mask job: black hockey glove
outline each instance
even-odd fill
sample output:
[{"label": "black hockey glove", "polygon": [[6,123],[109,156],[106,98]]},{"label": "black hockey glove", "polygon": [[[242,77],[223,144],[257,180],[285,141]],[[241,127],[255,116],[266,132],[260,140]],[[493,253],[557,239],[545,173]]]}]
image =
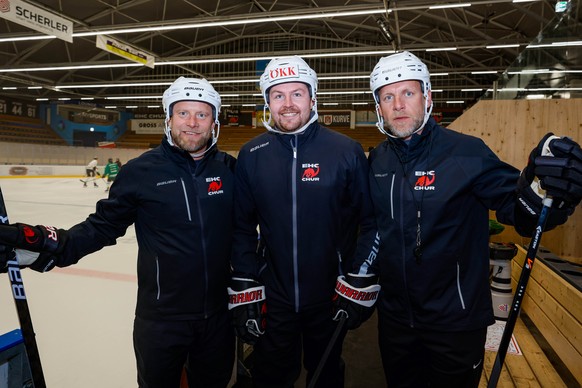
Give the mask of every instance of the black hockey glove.
[{"label": "black hockey glove", "polygon": [[[0,253],[0,273],[7,272],[8,270],[8,263],[11,261],[17,261],[19,268],[26,268],[28,267],[39,272],[47,272],[54,268],[56,264],[56,259],[54,254],[46,252],[42,253],[35,252],[19,249],[15,249],[13,252]],[[12,250],[14,248],[4,247],[3,248]]]},{"label": "black hockey glove", "polygon": [[229,301],[228,307],[232,315],[232,320],[236,335],[244,342],[253,346],[259,338],[264,333],[266,326],[266,304],[265,287],[255,280],[243,278],[232,278],[230,287],[228,287]]},{"label": "black hockey glove", "polygon": [[[35,271],[44,272],[51,270],[56,265],[56,256],[61,253],[66,242],[67,238],[67,232],[62,229],[57,229],[54,227],[39,225],[35,226],[19,223],[7,225],[0,223],[0,244],[4,245],[2,251],[15,247],[21,249],[16,249],[16,258],[22,268],[29,267]],[[11,260],[9,252],[0,255],[0,272],[7,272],[7,261]]]},{"label": "black hockey glove", "polygon": [[381,287],[377,283],[378,277],[375,275],[359,275],[350,273],[345,276],[338,276],[336,283],[336,294],[334,297],[334,320],[339,320],[342,314],[347,314],[346,325],[347,329],[356,329],[363,323],[370,318],[373,313],[376,301]]},{"label": "black hockey glove", "polygon": [[563,222],[572,214],[582,198],[582,151],[579,145],[571,139],[566,137],[560,138],[549,132],[531,152],[528,159],[528,163],[521,175],[518,183],[520,202],[525,209],[533,215],[539,215],[542,206],[541,201],[546,195],[553,198],[553,210],[561,211]]}]

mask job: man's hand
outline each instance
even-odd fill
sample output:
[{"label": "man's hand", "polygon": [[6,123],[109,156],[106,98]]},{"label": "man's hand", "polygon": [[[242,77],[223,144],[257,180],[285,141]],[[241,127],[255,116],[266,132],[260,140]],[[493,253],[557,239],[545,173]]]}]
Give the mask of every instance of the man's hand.
[{"label": "man's hand", "polygon": [[54,268],[56,263],[56,257],[51,253],[40,253],[19,249],[15,249],[13,253],[6,251],[13,248],[2,247],[2,253],[0,253],[0,273],[7,272],[8,270],[8,260],[15,260],[20,268],[26,268],[28,267],[39,272],[46,272]]},{"label": "man's hand", "polygon": [[58,229],[54,227],[41,225],[33,226],[21,223],[6,225],[0,223],[0,244],[35,252],[40,252],[61,253],[66,242],[67,238],[67,232],[62,229]]},{"label": "man's hand", "polygon": [[535,194],[542,198],[546,195],[553,198],[554,208],[567,210],[571,214],[582,199],[582,151],[579,144],[567,137],[558,137],[549,132],[531,152],[528,160],[528,164],[522,174],[521,180],[526,181],[521,184],[522,188],[527,183]]},{"label": "man's hand", "polygon": [[334,298],[334,320],[339,320],[342,315],[347,314],[346,325],[347,329],[356,329],[363,323],[370,318],[374,310],[374,305],[378,297],[380,286],[377,282],[378,279],[376,275],[365,275],[349,274],[346,276],[338,276],[336,283],[336,294]]},{"label": "man's hand", "polygon": [[254,280],[245,278],[236,278],[232,278],[230,287],[228,287],[229,301],[228,307],[232,314],[232,319],[236,334],[243,342],[254,345],[259,338],[264,333],[266,326],[266,303],[265,290],[264,286]]}]

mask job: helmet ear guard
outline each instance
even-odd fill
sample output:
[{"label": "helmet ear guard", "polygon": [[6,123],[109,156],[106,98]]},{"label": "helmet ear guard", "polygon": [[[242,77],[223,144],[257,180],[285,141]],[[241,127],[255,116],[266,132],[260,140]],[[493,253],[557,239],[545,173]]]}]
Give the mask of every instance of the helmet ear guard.
[{"label": "helmet ear guard", "polygon": [[171,129],[168,124],[172,114],[173,105],[177,102],[182,101],[197,101],[209,104],[212,108],[214,117],[214,121],[217,127],[216,134],[213,128],[212,133],[212,144],[208,149],[214,145],[217,141],[220,128],[219,117],[221,105],[221,99],[218,93],[206,79],[188,78],[181,76],[173,82],[170,86],[164,93],[162,99],[162,103],[166,118],[165,121],[165,132],[168,142],[174,146],[171,136]]},{"label": "helmet ear guard", "polygon": [[380,102],[378,92],[384,86],[402,81],[413,80],[419,81],[425,100],[425,113],[423,123],[415,132],[423,128],[431,115],[433,104],[430,94],[431,90],[430,74],[426,65],[417,57],[408,51],[404,51],[381,58],[374,68],[370,76],[370,86],[376,105],[376,111],[378,119],[377,126],[380,131],[390,137],[395,137],[384,129],[384,120],[380,113]]}]

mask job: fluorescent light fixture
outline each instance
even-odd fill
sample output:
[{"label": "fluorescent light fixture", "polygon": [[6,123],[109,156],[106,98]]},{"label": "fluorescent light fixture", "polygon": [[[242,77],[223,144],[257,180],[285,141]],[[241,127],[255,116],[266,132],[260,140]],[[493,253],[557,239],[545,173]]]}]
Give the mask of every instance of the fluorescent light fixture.
[{"label": "fluorescent light fixture", "polygon": [[514,0],[511,2],[516,3],[520,3],[531,2],[542,1],[540,0]]},{"label": "fluorescent light fixture", "polygon": [[147,108],[160,108],[160,105],[148,105]]},{"label": "fluorescent light fixture", "polygon": [[21,72],[47,71],[68,70],[93,69],[107,68],[111,68],[134,67],[143,66],[142,64],[134,63],[124,63],[122,64],[115,64],[93,65],[85,65],[63,66],[55,66],[45,67],[29,68],[7,69],[0,69],[0,73]]},{"label": "fluorescent light fixture", "polygon": [[82,97],[81,100],[94,100],[94,98],[92,97]]},{"label": "fluorescent light fixture", "polygon": [[447,104],[464,104],[464,101],[460,100],[454,100],[450,101],[446,101]]},{"label": "fluorescent light fixture", "polygon": [[118,107],[116,106],[105,106],[105,109],[115,109]]},{"label": "fluorescent light fixture", "polygon": [[313,19],[332,18],[350,16],[382,14],[386,13],[385,9],[376,8],[367,10],[319,13],[300,15],[295,15],[272,17],[268,17],[249,19],[242,19],[226,21],[207,22],[188,24],[184,24],[164,26],[157,26],[119,29],[83,32],[79,33],[73,33],[72,36],[76,37],[102,35],[109,35],[127,33],[136,33],[156,31],[165,31],[183,29],[188,29],[210,27],[219,27],[237,25],[244,25],[271,22],[276,22],[290,20],[300,20]]},{"label": "fluorescent light fixture", "polygon": [[352,102],[352,105],[368,105],[368,102]]},{"label": "fluorescent light fixture", "polygon": [[326,106],[337,106],[340,104],[336,102],[332,103],[324,103],[321,105]]},{"label": "fluorescent light fixture", "polygon": [[525,99],[545,99],[548,97],[544,94],[530,94],[525,96]]},{"label": "fluorescent light fixture", "polygon": [[49,99],[47,98],[38,98],[34,100],[38,101],[49,101]]},{"label": "fluorescent light fixture", "polygon": [[138,82],[134,83],[129,83],[107,84],[78,84],[64,85],[60,85],[54,86],[58,89],[66,89],[89,88],[100,88],[123,87],[127,87],[150,86],[168,86],[173,82]]},{"label": "fluorescent light fixture", "polygon": [[485,46],[486,49],[490,49],[507,48],[515,48],[520,46],[520,44],[501,44],[499,45],[491,45]]},{"label": "fluorescent light fixture", "polygon": [[433,76],[447,76],[450,74],[446,72],[442,72],[444,73],[432,73],[430,74],[431,78]]},{"label": "fluorescent light fixture", "polygon": [[134,109],[139,107],[135,105],[130,105],[132,106],[127,106],[124,108],[129,109]]},{"label": "fluorescent light fixture", "polygon": [[26,88],[31,90],[35,89],[42,89],[42,86],[30,86]]},{"label": "fluorescent light fixture", "polygon": [[455,47],[444,47],[442,48],[429,48],[424,50],[428,52],[446,51],[455,51],[458,49]]},{"label": "fluorescent light fixture", "polygon": [[470,7],[471,5],[471,3],[459,3],[457,4],[447,4],[439,5],[429,6],[429,9],[438,9],[453,8],[466,7]]},{"label": "fluorescent light fixture", "polygon": [[524,69],[526,70],[516,71],[508,71],[508,74],[546,74],[550,72],[550,69]]},{"label": "fluorescent light fixture", "polygon": [[255,104],[243,104],[240,106],[247,107],[254,107],[257,105]]},{"label": "fluorescent light fixture", "polygon": [[470,88],[466,89],[461,89],[461,92],[480,92],[484,89],[480,88]]},{"label": "fluorescent light fixture", "polygon": [[525,47],[529,49],[532,48],[558,48],[565,47],[578,46],[582,46],[582,41],[568,41],[564,42],[556,42],[544,44],[531,44],[527,46]]},{"label": "fluorescent light fixture", "polygon": [[2,87],[3,90],[15,90],[18,88],[16,87]]},{"label": "fluorescent light fixture", "polygon": [[349,94],[365,94],[370,93],[371,95],[371,91],[335,91],[333,92],[317,92],[317,95],[330,95]]},{"label": "fluorescent light fixture", "polygon": [[11,38],[0,38],[0,43],[7,42],[12,42],[23,41],[34,40],[53,39],[57,37],[53,35],[36,35],[34,36],[15,37]]},{"label": "fluorescent light fixture", "polygon": [[483,74],[495,74],[498,72],[494,70],[490,70],[492,71],[473,71],[470,73],[476,75]]},{"label": "fluorescent light fixture", "polygon": [[71,100],[71,98],[67,98],[69,97],[65,98],[58,98],[59,101],[67,101]]},{"label": "fluorescent light fixture", "polygon": [[442,89],[431,89],[431,92],[434,93],[439,93],[445,91]]}]

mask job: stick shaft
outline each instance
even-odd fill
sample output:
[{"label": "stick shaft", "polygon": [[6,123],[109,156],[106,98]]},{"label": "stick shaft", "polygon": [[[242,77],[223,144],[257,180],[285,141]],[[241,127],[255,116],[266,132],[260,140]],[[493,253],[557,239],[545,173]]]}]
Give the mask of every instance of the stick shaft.
[{"label": "stick shaft", "polygon": [[[14,249],[9,247],[0,246],[0,255],[6,255],[7,259],[7,270],[11,285],[14,300],[21,328],[25,348],[33,380],[34,388],[45,388],[46,386],[38,349],[27,300],[23,282],[20,270]],[[9,222],[1,188],[0,189],[0,222],[6,224]]]},{"label": "stick shaft", "polygon": [[519,315],[526,288],[538,250],[542,234],[552,203],[551,198],[544,198],[543,207],[539,217],[538,222],[528,249],[520,277],[518,281],[510,312],[503,332],[489,381],[488,388],[496,388],[509,345],[514,328]]}]

